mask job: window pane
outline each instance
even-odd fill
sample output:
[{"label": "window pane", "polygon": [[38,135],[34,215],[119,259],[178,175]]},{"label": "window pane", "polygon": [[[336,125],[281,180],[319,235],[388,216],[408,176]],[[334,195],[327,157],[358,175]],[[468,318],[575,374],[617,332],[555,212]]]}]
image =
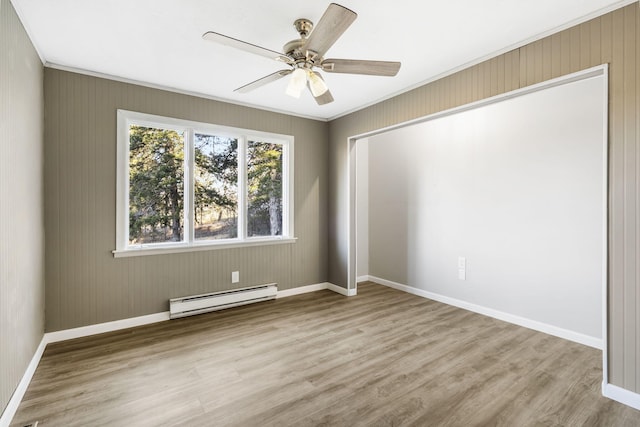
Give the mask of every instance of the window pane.
[{"label": "window pane", "polygon": [[184,171],[184,133],[173,130],[131,125],[129,129],[129,244],[176,242],[183,240]]},{"label": "window pane", "polygon": [[282,166],[283,148],[282,144],[277,144],[254,141],[249,141],[247,147],[247,200],[248,204],[247,221],[247,237],[258,236],[269,236],[282,235]]},{"label": "window pane", "polygon": [[195,133],[194,158],[194,208],[195,240],[203,240],[237,238],[238,196],[238,143],[237,139]]}]

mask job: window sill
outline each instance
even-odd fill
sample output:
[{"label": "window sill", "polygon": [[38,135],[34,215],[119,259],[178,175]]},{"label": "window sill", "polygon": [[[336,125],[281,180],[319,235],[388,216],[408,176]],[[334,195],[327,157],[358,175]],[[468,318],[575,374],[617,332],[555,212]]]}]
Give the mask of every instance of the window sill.
[{"label": "window sill", "polygon": [[291,244],[296,242],[298,238],[285,237],[283,238],[260,238],[241,241],[208,243],[204,244],[187,245],[179,244],[168,246],[146,246],[138,248],[134,248],[112,251],[114,258],[131,257],[180,253],[206,251],[224,249],[260,246],[286,244]]}]

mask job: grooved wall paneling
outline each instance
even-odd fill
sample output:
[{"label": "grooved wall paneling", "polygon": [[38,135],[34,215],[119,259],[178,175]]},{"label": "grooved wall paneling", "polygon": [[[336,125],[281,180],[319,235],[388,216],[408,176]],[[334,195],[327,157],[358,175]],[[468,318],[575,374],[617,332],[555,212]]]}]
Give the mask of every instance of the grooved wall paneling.
[{"label": "grooved wall paneling", "polygon": [[0,414],[4,410],[33,356],[43,336],[44,330],[44,237],[42,176],[43,124],[43,95],[42,86],[43,66],[9,0],[0,0],[0,380]]},{"label": "grooved wall paneling", "polygon": [[636,393],[640,392],[640,158],[640,85],[638,81],[640,70],[640,9],[637,2],[625,7],[519,48],[393,98],[330,122],[330,148],[329,157],[330,177],[329,224],[330,236],[328,281],[346,287],[348,257],[348,210],[354,206],[348,195],[348,138],[533,84],[605,63],[609,64],[609,267],[608,287],[609,309],[609,379],[611,383]]},{"label": "grooved wall paneling", "polygon": [[[46,331],[53,331],[166,311],[169,298],[216,291],[277,281],[280,290],[326,281],[327,262],[326,215],[328,123],[305,119],[99,78],[47,68],[44,74],[45,106],[45,200],[47,237],[46,244]],[[294,199],[296,243],[245,248],[221,249],[198,252],[123,258],[114,258],[111,252],[115,247],[116,159],[116,109],[120,109],[295,136]],[[231,285],[231,271],[240,271],[240,284]]]}]

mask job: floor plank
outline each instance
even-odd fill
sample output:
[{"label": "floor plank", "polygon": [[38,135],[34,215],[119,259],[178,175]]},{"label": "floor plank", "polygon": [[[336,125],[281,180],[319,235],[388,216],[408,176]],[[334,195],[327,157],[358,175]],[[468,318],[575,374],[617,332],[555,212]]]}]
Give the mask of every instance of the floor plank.
[{"label": "floor plank", "polygon": [[40,426],[402,426],[640,426],[640,412],[600,396],[601,351],[372,283],[359,284],[358,296],[346,298],[328,290],[49,345],[13,421],[16,427],[37,420]]}]

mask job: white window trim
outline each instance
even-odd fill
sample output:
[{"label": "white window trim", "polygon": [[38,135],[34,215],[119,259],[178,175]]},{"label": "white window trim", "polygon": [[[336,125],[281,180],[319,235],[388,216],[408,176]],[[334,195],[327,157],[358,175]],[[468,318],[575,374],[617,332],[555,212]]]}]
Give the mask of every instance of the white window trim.
[{"label": "white window trim", "polygon": [[[118,109],[117,114],[117,178],[116,219],[116,249],[112,251],[115,258],[124,257],[187,252],[292,243],[298,239],[294,237],[294,202],[293,198],[294,148],[294,136],[284,135],[216,125]],[[191,194],[193,186],[193,163],[191,143],[185,143],[185,205],[184,242],[174,242],[147,244],[131,246],[128,241],[129,217],[129,172],[128,168],[129,154],[129,127],[132,123],[152,127],[167,128],[186,132],[186,138],[192,140],[195,133],[212,133],[216,135],[236,138],[240,141],[257,140],[282,144],[283,152],[282,235],[278,236],[241,237],[230,239],[195,241],[191,216]],[[246,167],[243,161],[239,161],[239,181],[238,185],[239,197],[238,221],[239,225],[239,236],[244,236],[247,228],[246,221]],[[245,159],[244,142],[239,146],[238,159]]]}]

